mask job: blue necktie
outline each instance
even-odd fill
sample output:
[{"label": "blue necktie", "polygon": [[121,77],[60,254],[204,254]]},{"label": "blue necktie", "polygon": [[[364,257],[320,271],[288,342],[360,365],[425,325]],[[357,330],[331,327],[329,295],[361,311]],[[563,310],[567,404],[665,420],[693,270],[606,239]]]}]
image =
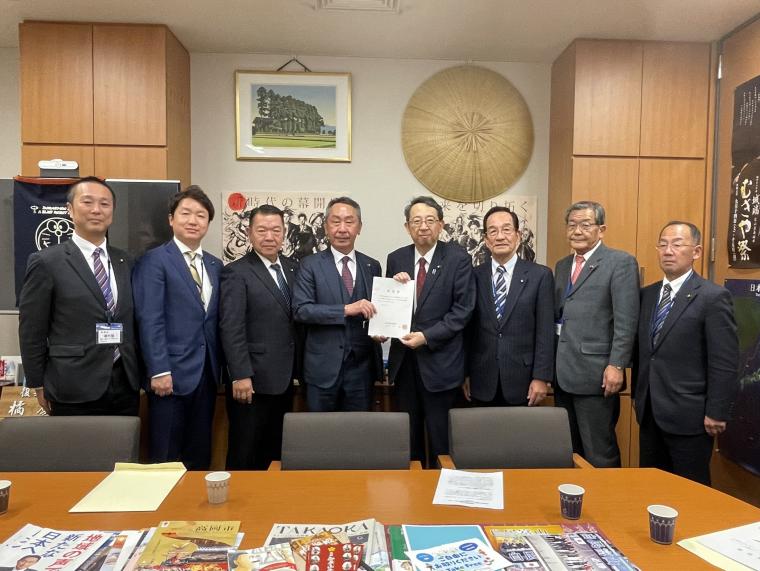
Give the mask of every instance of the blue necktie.
[{"label": "blue necktie", "polygon": [[[96,248],[93,253],[93,263],[96,280],[103,294],[108,311],[113,315],[115,306],[113,294],[110,285],[110,277],[106,272],[100,257],[103,252],[102,248]],[[116,361],[120,356],[120,350],[115,346],[113,360]]]},{"label": "blue necktie", "polygon": [[291,307],[291,298],[290,291],[279,264],[274,263],[270,265],[270,268],[274,270],[276,274],[277,280],[278,285],[281,293],[286,302],[289,311]]},{"label": "blue necktie", "polygon": [[655,318],[652,330],[652,344],[655,345],[658,340],[665,320],[672,305],[671,296],[672,287],[667,283],[663,288],[661,299],[656,311]]},{"label": "blue necktie", "polygon": [[503,266],[498,266],[496,280],[494,287],[495,308],[496,312],[497,320],[501,320],[504,314],[507,291],[506,281],[505,277],[506,271]]}]

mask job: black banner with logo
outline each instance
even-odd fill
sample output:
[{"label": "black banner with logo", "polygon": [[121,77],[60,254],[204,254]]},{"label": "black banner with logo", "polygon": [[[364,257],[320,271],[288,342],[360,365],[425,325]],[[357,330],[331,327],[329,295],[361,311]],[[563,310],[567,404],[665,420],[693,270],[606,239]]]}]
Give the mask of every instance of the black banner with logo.
[{"label": "black banner with logo", "polygon": [[66,209],[66,193],[72,181],[67,179],[56,179],[48,181],[39,179],[18,177],[14,181],[13,203],[14,217],[14,239],[15,285],[17,304],[20,291],[23,283],[28,257],[33,253],[68,240],[72,235],[74,227]]},{"label": "black banner with logo", "polygon": [[734,112],[732,136],[732,186],[728,240],[729,266],[736,268],[760,268],[760,76],[737,87],[734,96]]}]

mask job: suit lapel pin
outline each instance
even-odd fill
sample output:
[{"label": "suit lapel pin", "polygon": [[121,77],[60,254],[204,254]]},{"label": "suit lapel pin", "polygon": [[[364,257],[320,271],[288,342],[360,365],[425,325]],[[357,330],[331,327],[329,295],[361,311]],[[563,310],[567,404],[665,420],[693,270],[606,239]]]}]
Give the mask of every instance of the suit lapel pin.
[{"label": "suit lapel pin", "polygon": [[525,280],[524,279],[520,279],[520,283],[524,283]]},{"label": "suit lapel pin", "polygon": [[119,259],[120,263],[124,263],[124,259],[122,258]]}]

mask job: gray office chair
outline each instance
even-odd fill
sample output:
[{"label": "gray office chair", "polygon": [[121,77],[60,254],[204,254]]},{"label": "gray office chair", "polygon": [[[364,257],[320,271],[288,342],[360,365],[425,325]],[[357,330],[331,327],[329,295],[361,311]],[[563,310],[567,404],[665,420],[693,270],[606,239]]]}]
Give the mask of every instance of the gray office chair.
[{"label": "gray office chair", "polygon": [[383,412],[323,412],[311,413],[287,413],[284,419],[281,463],[273,462],[269,470],[338,470],[400,469],[419,468],[419,463],[410,463],[409,417],[407,413]]},{"label": "gray office chair", "polygon": [[453,409],[449,412],[450,455],[438,458],[442,467],[464,469],[554,468],[591,467],[589,463],[579,456],[573,454],[568,416],[564,408],[548,407],[497,407]]},{"label": "gray office chair", "polygon": [[117,461],[137,462],[139,454],[140,419],[136,417],[104,416],[72,416],[68,417],[11,417],[0,420],[0,471],[111,471]]}]

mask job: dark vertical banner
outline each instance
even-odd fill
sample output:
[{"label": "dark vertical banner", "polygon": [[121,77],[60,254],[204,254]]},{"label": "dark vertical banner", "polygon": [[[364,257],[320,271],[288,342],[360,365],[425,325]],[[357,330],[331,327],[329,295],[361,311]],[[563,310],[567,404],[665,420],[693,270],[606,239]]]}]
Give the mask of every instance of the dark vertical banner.
[{"label": "dark vertical banner", "polygon": [[15,286],[17,303],[24,277],[28,257],[33,253],[68,240],[73,232],[74,227],[66,209],[66,193],[72,181],[67,179],[50,179],[49,181],[42,179],[17,177],[14,181],[13,203],[14,219],[14,254]]},{"label": "dark vertical banner", "polygon": [[733,408],[731,420],[727,423],[727,429],[719,438],[721,452],[730,459],[753,473],[760,475],[760,280],[729,279],[725,281],[725,286],[732,294],[738,328],[740,349],[740,359],[738,369],[739,391]]},{"label": "dark vertical banner", "polygon": [[734,109],[732,139],[732,190],[730,202],[730,212],[728,240],[729,266],[736,268],[760,268],[760,76],[736,87],[734,98]]}]

